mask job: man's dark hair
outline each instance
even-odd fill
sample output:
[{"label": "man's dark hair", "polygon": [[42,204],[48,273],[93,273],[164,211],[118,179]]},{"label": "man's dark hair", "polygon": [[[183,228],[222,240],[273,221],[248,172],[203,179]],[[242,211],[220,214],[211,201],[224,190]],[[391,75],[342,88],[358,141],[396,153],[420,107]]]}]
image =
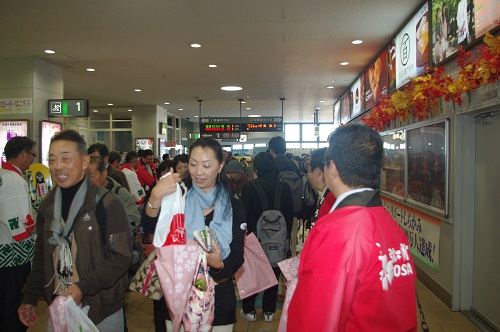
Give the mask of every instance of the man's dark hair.
[{"label": "man's dark hair", "polygon": [[271,149],[274,153],[278,155],[283,154],[286,152],[286,143],[282,136],[276,136],[272,138],[271,138],[268,144],[269,149]]},{"label": "man's dark hair", "polygon": [[316,150],[314,150],[311,154],[310,167],[310,171],[312,172],[317,168],[319,168],[323,173],[323,159],[327,148],[320,148]]},{"label": "man's dark hair", "polygon": [[260,177],[266,175],[276,175],[277,177],[277,170],[275,166],[274,158],[269,154],[264,152],[259,152],[255,157],[253,161],[253,168],[255,173]]},{"label": "man's dark hair", "polygon": [[30,138],[25,136],[17,136],[10,139],[6,144],[4,150],[7,161],[14,158],[17,158],[22,151],[32,152],[30,151],[37,143]]},{"label": "man's dark hair", "polygon": [[141,157],[153,156],[154,158],[154,154],[152,150],[150,149],[145,149],[142,154]]},{"label": "man's dark hair", "polygon": [[106,169],[106,165],[101,157],[92,156],[90,159],[89,165],[91,164],[96,165],[96,170],[100,172],[102,174]]},{"label": "man's dark hair", "polygon": [[63,140],[71,141],[77,143],[77,148],[81,155],[86,155],[87,153],[87,149],[85,140],[82,137],[77,131],[73,130],[65,130],[53,136],[51,140],[51,144],[54,142],[58,141]]},{"label": "man's dark hair", "polygon": [[139,158],[138,153],[135,151],[129,151],[126,155],[125,159],[125,163],[127,163],[127,164]]},{"label": "man's dark hair", "polygon": [[338,128],[329,136],[329,147],[325,153],[324,161],[333,161],[338,171],[340,178],[344,184],[352,188],[356,188],[367,187],[375,189],[380,189],[380,178],[384,151],[382,139],[379,134],[369,127],[361,124],[353,124]]},{"label": "man's dark hair", "polygon": [[98,151],[101,158],[109,157],[110,152],[109,151],[108,147],[104,144],[100,143],[94,143],[96,144],[92,144],[87,150],[87,152],[90,156],[90,154],[96,151]]},{"label": "man's dark hair", "polygon": [[166,153],[162,155],[162,161],[165,161],[171,156],[167,153]]},{"label": "man's dark hair", "polygon": [[138,157],[142,157],[144,150],[142,149],[140,149],[137,151]]},{"label": "man's dark hair", "polygon": [[119,152],[115,151],[111,151],[109,154],[109,158],[108,160],[110,164],[114,163],[117,159],[120,164],[122,160],[122,156]]}]

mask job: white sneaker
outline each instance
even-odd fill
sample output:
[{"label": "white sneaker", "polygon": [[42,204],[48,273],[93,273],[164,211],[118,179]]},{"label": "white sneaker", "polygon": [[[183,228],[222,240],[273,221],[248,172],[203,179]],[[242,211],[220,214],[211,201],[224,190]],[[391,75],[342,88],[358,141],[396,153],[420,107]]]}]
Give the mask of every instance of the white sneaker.
[{"label": "white sneaker", "polygon": [[274,314],[275,313],[269,312],[265,312],[264,314],[264,318],[265,322],[272,322]]},{"label": "white sneaker", "polygon": [[245,313],[242,308],[240,311],[241,316],[248,320],[252,322],[256,321],[256,313],[257,312],[253,311],[249,313]]}]

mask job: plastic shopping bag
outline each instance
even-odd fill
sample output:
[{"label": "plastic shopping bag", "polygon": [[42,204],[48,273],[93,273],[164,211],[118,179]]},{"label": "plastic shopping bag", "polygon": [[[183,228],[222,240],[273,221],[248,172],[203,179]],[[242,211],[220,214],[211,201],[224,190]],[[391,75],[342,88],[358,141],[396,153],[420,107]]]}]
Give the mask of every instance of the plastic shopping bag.
[{"label": "plastic shopping bag", "polygon": [[195,332],[199,331],[210,332],[212,329],[212,325],[214,318],[215,288],[215,283],[208,271],[206,254],[204,251],[199,257],[197,265],[198,269],[194,276],[189,294],[187,306],[183,316],[183,322],[185,331]]},{"label": "plastic shopping bag", "polygon": [[[186,244],[186,232],[184,224],[185,197],[187,190],[182,182],[181,184],[177,184],[177,188],[175,192],[164,197],[161,202],[161,208],[159,217],[154,236],[153,243],[155,247],[161,247],[174,244]],[[181,187],[184,187],[184,194]]]},{"label": "plastic shopping bag", "polygon": [[278,264],[283,274],[287,280],[287,287],[285,300],[283,304],[282,312],[278,328],[278,332],[286,332],[288,312],[288,308],[294,292],[296,288],[298,281],[298,272],[300,260],[300,256],[295,256],[291,258],[280,262]]},{"label": "plastic shopping bag", "polygon": [[50,318],[53,331],[58,332],[79,332],[83,331],[94,332],[100,332],[88,316],[89,306],[82,308],[76,304],[71,296],[66,297],[58,296],[51,304],[49,308]]},{"label": "plastic shopping bag", "polygon": [[237,285],[240,298],[243,299],[260,292],[278,284],[277,280],[270,263],[263,250],[258,240],[255,235],[252,233],[245,237],[244,246],[244,263],[234,275]]}]

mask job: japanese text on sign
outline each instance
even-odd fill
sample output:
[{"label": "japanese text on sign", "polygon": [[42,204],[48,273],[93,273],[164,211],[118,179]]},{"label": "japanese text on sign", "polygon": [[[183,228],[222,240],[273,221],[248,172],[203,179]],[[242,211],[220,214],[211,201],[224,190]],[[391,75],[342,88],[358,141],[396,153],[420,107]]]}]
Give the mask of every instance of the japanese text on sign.
[{"label": "japanese text on sign", "polygon": [[32,98],[7,98],[5,99],[0,99],[0,113],[5,114],[32,113]]},{"label": "japanese text on sign", "polygon": [[402,229],[408,239],[411,252],[417,257],[435,270],[439,271],[439,250],[440,228],[440,221],[434,218],[384,197],[382,197],[383,205]]}]

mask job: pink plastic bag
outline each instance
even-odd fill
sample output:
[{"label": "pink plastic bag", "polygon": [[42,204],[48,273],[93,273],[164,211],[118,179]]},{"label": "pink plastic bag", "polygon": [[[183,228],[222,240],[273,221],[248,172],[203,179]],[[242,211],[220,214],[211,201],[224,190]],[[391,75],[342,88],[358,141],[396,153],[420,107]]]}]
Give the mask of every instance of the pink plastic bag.
[{"label": "pink plastic bag", "polygon": [[49,307],[49,312],[50,320],[52,327],[53,331],[62,332],[67,332],[68,330],[65,318],[64,310],[65,302],[67,298],[62,296],[57,296],[54,300]]},{"label": "pink plastic bag", "polygon": [[161,247],[174,244],[186,244],[186,233],[184,221],[185,200],[185,196],[187,192],[187,189],[184,190],[184,195],[181,189],[181,185],[185,188],[184,184],[177,184],[177,190],[173,193],[164,197],[161,202],[161,209],[154,236],[153,243],[155,247]]},{"label": "pink plastic bag", "polygon": [[183,316],[183,322],[185,331],[194,332],[211,332],[214,318],[215,290],[215,282],[209,274],[206,255],[206,251],[199,255],[198,264],[197,262],[198,270],[194,276],[189,295],[186,309]]},{"label": "pink plastic bag", "polygon": [[286,285],[287,285],[285,301],[283,302],[282,312],[278,328],[278,332],[286,332],[287,328],[287,324],[288,308],[294,292],[296,288],[298,281],[298,272],[300,260],[300,256],[295,256],[291,258],[277,263],[287,281]]},{"label": "pink plastic bag", "polygon": [[260,292],[278,284],[277,280],[270,263],[263,250],[258,240],[254,234],[251,233],[245,237],[244,254],[244,263],[234,275],[237,285],[240,298],[243,299]]},{"label": "pink plastic bag", "polygon": [[186,245],[172,245],[156,248],[157,259],[155,263],[163,294],[168,307],[173,325],[173,330],[179,332],[182,322],[182,318],[187,304],[189,293],[197,267],[198,255],[204,251],[195,241],[188,239]]}]

